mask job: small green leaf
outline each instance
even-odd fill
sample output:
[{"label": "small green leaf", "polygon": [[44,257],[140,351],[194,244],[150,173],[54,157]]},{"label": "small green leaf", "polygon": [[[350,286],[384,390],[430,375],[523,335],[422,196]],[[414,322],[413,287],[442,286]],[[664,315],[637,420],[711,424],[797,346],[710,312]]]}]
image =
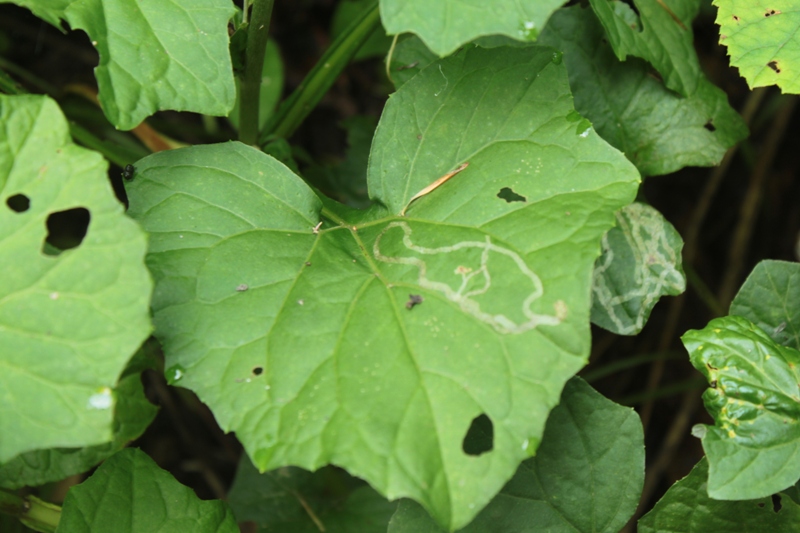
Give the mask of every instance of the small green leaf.
[{"label": "small green leaf", "polygon": [[391,35],[407,32],[415,33],[423,40],[430,50],[443,57],[450,54],[463,44],[485,35],[501,34],[523,41],[535,41],[551,14],[567,0],[495,0],[491,2],[476,2],[469,0],[440,0],[433,2],[426,0],[380,0],[381,18],[387,33]]},{"label": "small green leaf", "polygon": [[[259,124],[262,128],[272,114],[282,94],[284,79],[283,65],[276,41],[269,40],[265,52],[262,74],[262,79],[259,91],[260,102],[259,107]],[[227,117],[238,130],[241,99],[238,77],[236,81],[236,103]]]},{"label": "small green leaf", "polygon": [[146,245],[145,234],[124,213],[107,179],[107,164],[100,155],[71,143],[67,123],[54,101],[40,96],[0,96],[0,231],[0,262],[3,274],[0,293],[0,400],[0,464],[29,450],[59,447],[82,447],[111,441],[115,398],[112,390],[130,357],[151,331],[148,304],[152,283],[143,262]]},{"label": "small green leaf", "polygon": [[[195,390],[225,430],[235,430],[257,468],[267,470],[291,464],[313,470],[329,462],[345,468],[391,499],[407,495],[423,503],[445,527],[465,525],[537,448],[548,412],[557,403],[563,384],[585,364],[590,345],[589,312],[592,269],[603,233],[613,224],[613,213],[632,200],[640,180],[634,167],[588,128],[577,131],[565,70],[550,47],[467,49],[431,65],[401,88],[387,103],[372,145],[367,182],[376,205],[362,213],[325,199],[325,206],[302,181],[274,159],[237,143],[196,147],[155,154],[137,163],[137,176],[129,185],[130,213],[141,220],[151,237],[148,263],[158,282],[153,301],[157,333],[165,349],[167,369],[179,364],[185,371],[178,384]],[[473,419],[484,413],[494,425],[494,450],[476,457],[461,448]],[[463,171],[411,204],[411,198],[458,167]],[[506,188],[525,200],[502,198]]]},{"label": "small green leaf", "polygon": [[726,46],[733,66],[737,67],[751,88],[773,85],[778,85],[784,93],[800,94],[800,43],[796,37],[800,28],[800,12],[797,8],[797,4],[791,0],[778,0],[767,2],[754,2],[747,0],[714,0],[713,4],[718,8],[716,22],[720,27],[720,43]]},{"label": "small green leaf", "polygon": [[388,522],[397,507],[397,502],[389,502],[362,481],[348,475],[343,471],[334,467],[325,467],[313,473],[294,467],[284,467],[262,474],[253,466],[246,454],[241,460],[228,500],[238,521],[254,521],[262,532],[317,533],[322,530],[331,533],[385,533]]},{"label": "small green leaf", "polygon": [[153,460],[143,452],[135,448],[128,448],[117,453],[103,463],[89,479],[70,489],[65,500],[57,533],[105,533],[112,532],[139,533],[239,533],[231,510],[225,502],[219,500],[203,501],[196,496],[193,490],[177,482],[170,473],[159,468]]},{"label": "small green leaf", "polygon": [[230,0],[161,0],[157,2],[142,2],[135,0],[75,0],[66,10],[66,19],[73,28],[85,30],[100,54],[100,64],[95,70],[99,91],[99,100],[108,119],[118,128],[126,130],[133,128],[154,112],[164,110],[192,111],[210,115],[227,116],[235,102],[236,96],[226,27],[235,10]]},{"label": "small green leaf", "polygon": [[[464,533],[507,532],[555,532],[618,533],[633,514],[638,503],[644,479],[644,450],[643,431],[638,415],[632,410],[609,401],[577,377],[567,383],[560,402],[548,419],[541,446],[534,457],[522,463],[514,476],[472,523],[459,531]],[[421,506],[409,500],[403,500],[389,525],[388,533],[443,533]]]},{"label": "small green leaf", "polygon": [[[334,40],[342,34],[348,27],[348,26],[360,16],[364,10],[371,8],[374,0],[343,0],[338,4],[334,13],[331,28],[331,40]],[[380,57],[386,55],[392,43],[392,38],[386,35],[385,31],[382,27],[378,27],[356,53],[354,57],[355,61],[376,57]]]},{"label": "small green leaf", "polygon": [[85,472],[95,465],[120,450],[131,441],[139,437],[154,419],[158,409],[145,398],[140,373],[146,368],[154,368],[155,362],[149,357],[145,357],[141,349],[129,363],[114,391],[117,401],[114,413],[114,433],[112,441],[101,445],[79,448],[58,448],[26,452],[0,466],[0,487],[12,489],[27,486],[36,486],[64,479],[69,476]]},{"label": "small green leaf", "polygon": [[776,511],[772,500],[768,497],[743,501],[723,501],[711,499],[707,493],[706,480],[708,473],[708,462],[703,458],[693,469],[689,475],[673,485],[651,511],[642,517],[638,523],[638,533],[684,533],[713,532],[740,533],[760,532],[779,533],[796,533],[800,522],[800,507],[787,496],[782,494],[779,495],[781,509]]},{"label": "small green leaf", "polygon": [[639,12],[638,18],[629,5],[617,0],[590,0],[590,4],[604,27],[610,43],[620,61],[624,61],[629,54],[649,61],[663,77],[665,85],[685,97],[695,93],[702,76],[697,55],[693,45],[692,22],[698,11],[700,0],[633,0]]},{"label": "small green leaf", "polygon": [[706,376],[711,386],[703,395],[706,408],[715,420],[715,426],[709,426],[701,441],[710,464],[708,494],[715,499],[748,499],[767,496],[795,484],[800,476],[800,351],[777,344],[763,331],[745,319],[737,316],[729,316],[712,320],[704,330],[691,330],[682,337],[693,365]]},{"label": "small green leaf", "polygon": [[644,61],[634,58],[619,62],[605,37],[602,27],[590,10],[576,6],[556,11],[539,39],[541,43],[553,46],[563,51],[577,111],[589,119],[602,137],[625,154],[645,176],[668,174],[687,166],[712,166],[718,164],[728,149],[747,136],[747,128],[738,113],[728,104],[727,95],[700,73],[696,91],[685,98],[668,89],[650,73],[651,69]]},{"label": "small green leaf", "polygon": [[767,333],[777,343],[800,350],[800,263],[766,260],[758,264],[742,286],[731,304],[730,314],[745,317]]},{"label": "small green leaf", "polygon": [[617,226],[607,232],[602,241],[602,253],[595,263],[593,282],[593,293],[592,322],[608,330],[621,335],[635,335],[642,330],[653,307],[663,295],[676,295],[685,291],[686,281],[682,268],[681,251],[684,243],[676,230],[657,210],[645,204],[635,202],[616,213]]}]

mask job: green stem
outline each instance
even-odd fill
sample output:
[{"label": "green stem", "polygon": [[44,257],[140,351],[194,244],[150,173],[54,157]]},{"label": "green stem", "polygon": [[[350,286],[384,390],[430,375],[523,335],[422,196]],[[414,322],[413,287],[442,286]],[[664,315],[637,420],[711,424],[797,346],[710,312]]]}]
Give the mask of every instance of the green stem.
[{"label": "green stem", "polygon": [[661,387],[654,390],[646,390],[642,392],[627,396],[616,401],[622,405],[632,406],[643,402],[671,396],[690,390],[701,389],[709,385],[703,376],[697,376],[672,384]]},{"label": "green stem", "polygon": [[321,99],[358,50],[381,23],[377,0],[373,0],[371,4],[331,45],[319,61],[289,98],[283,102],[275,114],[271,117],[259,139],[259,144],[263,145],[273,138],[289,138],[305,118]]},{"label": "green stem", "polygon": [[245,63],[245,71],[240,84],[241,98],[239,140],[245,144],[251,145],[255,144],[258,137],[260,97],[260,91],[265,51],[267,45],[270,21],[274,0],[254,0],[247,32],[247,43]]},{"label": "green stem", "polygon": [[692,287],[703,302],[713,315],[717,317],[727,315],[727,311],[715,296],[695,270],[689,264],[684,264],[684,269],[688,283]]},{"label": "green stem", "polygon": [[0,92],[7,94],[13,95],[24,94],[20,88],[16,82],[4,71],[0,69]]},{"label": "green stem", "polygon": [[76,142],[86,147],[101,153],[105,158],[118,166],[123,167],[148,155],[148,152],[144,150],[138,151],[117,144],[102,140],[81,126],[74,122],[70,121],[69,125],[71,135]]},{"label": "green stem", "polygon": [[2,490],[0,490],[0,512],[16,517],[24,524],[28,527],[37,531],[45,533],[52,533],[56,531],[61,515],[61,508],[58,506],[39,499],[34,496],[21,497],[13,493]]},{"label": "green stem", "polygon": [[677,359],[682,359],[686,357],[685,353],[675,352],[663,352],[661,353],[643,354],[630,357],[604,365],[599,368],[582,373],[581,376],[585,381],[591,383],[612,374],[647,363],[658,360]]}]

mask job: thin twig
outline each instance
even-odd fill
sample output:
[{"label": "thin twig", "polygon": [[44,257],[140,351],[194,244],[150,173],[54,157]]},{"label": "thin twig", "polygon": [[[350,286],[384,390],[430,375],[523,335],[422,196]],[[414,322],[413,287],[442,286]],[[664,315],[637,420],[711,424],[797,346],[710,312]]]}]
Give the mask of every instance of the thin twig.
[{"label": "thin twig", "polygon": [[321,521],[314,512],[313,510],[302,496],[302,495],[295,491],[293,493],[316,526],[321,533],[325,533],[326,529]]}]

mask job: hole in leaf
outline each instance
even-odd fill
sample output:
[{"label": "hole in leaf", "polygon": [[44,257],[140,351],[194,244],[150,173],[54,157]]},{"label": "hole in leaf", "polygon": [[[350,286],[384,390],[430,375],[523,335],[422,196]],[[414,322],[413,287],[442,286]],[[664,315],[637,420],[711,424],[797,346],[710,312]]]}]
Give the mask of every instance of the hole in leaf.
[{"label": "hole in leaf", "polygon": [[526,197],[520,195],[514,192],[510,187],[504,187],[498,192],[497,197],[503,199],[508,203],[515,202],[525,202],[527,201]]},{"label": "hole in leaf", "polygon": [[781,71],[778,65],[777,61],[774,60],[767,63],[767,66],[776,72],[776,73],[780,73]]},{"label": "hole in leaf", "polygon": [[68,210],[52,213],[47,218],[46,225],[48,232],[42,248],[42,253],[49,256],[58,256],[64,251],[78,247],[86,235],[91,217],[89,211],[84,208],[73,208]]},{"label": "hole in leaf", "polygon": [[257,376],[262,374],[263,372],[263,367],[257,366],[253,368],[252,373]]},{"label": "hole in leaf", "polygon": [[704,124],[704,128],[711,132],[715,132],[716,130],[716,128],[713,124],[712,120],[710,119]]},{"label": "hole in leaf", "polygon": [[7,198],[6,203],[9,208],[17,213],[22,213],[26,211],[30,208],[30,199],[26,196],[22,194],[17,194]]},{"label": "hole in leaf", "polygon": [[780,14],[780,11],[777,11],[773,9],[772,9],[764,13],[765,18],[766,17],[769,17],[778,14]]},{"label": "hole in leaf", "polygon": [[473,419],[462,443],[462,448],[465,454],[473,456],[478,456],[490,451],[493,449],[493,424],[490,418],[484,413]]},{"label": "hole in leaf", "polygon": [[777,494],[773,494],[771,497],[773,510],[776,514],[777,513],[781,510],[782,506],[781,501],[781,497]]},{"label": "hole in leaf", "polygon": [[765,507],[765,504],[762,502],[758,503],[757,506],[761,508]]}]

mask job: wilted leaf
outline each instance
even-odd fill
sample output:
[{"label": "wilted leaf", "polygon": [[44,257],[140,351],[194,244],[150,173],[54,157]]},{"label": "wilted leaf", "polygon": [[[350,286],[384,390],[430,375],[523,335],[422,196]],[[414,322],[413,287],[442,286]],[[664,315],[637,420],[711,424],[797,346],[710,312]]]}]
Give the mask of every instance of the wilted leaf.
[{"label": "wilted leaf", "polygon": [[65,499],[57,533],[102,533],[115,532],[138,533],[238,533],[238,528],[228,505],[220,500],[202,501],[195,494],[193,490],[177,482],[170,473],[159,468],[154,461],[143,452],[135,448],[128,448],[117,453],[103,463],[92,476],[81,484],[71,488]]},{"label": "wilted leaf", "polygon": [[641,331],[652,309],[662,296],[681,294],[685,289],[686,282],[682,267],[681,251],[684,243],[676,230],[657,210],[645,204],[635,202],[616,213],[617,226],[607,232],[602,241],[602,253],[594,265],[592,322],[612,332],[623,335],[634,335]]},{"label": "wilted leaf", "polygon": [[795,2],[788,0],[780,0],[768,2],[753,2],[745,0],[714,0],[713,4],[718,8],[716,22],[720,27],[720,43],[726,46],[733,66],[737,67],[751,88],[772,85],[778,85],[784,93],[800,93],[800,41],[796,38],[800,28],[800,13]]},{"label": "wilted leaf", "polygon": [[766,260],[758,264],[742,286],[731,304],[730,314],[745,317],[767,333],[777,343],[800,350],[800,263]]},{"label": "wilted leaf", "polygon": [[151,331],[148,307],[151,282],[143,261],[146,246],[144,233],[123,212],[123,206],[116,200],[107,177],[107,163],[98,154],[72,144],[65,119],[54,102],[43,96],[0,96],[0,234],[0,262],[3,274],[0,290],[0,394],[0,464],[27,450],[94,445],[111,441],[115,399],[112,390],[128,360]]},{"label": "wilted leaf", "polygon": [[[142,160],[129,190],[130,211],[151,233],[148,263],[158,282],[153,303],[157,332],[165,348],[168,369],[210,405],[224,430],[234,430],[258,468],[271,469],[290,464],[313,470],[329,462],[344,467],[391,499],[407,495],[423,503],[444,526],[460,527],[469,521],[537,447],[548,412],[555,405],[565,382],[585,364],[590,342],[589,318],[591,273],[600,238],[613,222],[613,213],[633,199],[639,176],[621,154],[607,145],[587,126],[567,119],[573,113],[564,66],[553,61],[554,51],[545,47],[486,50],[472,47],[431,66],[407,83],[388,102],[373,142],[368,178],[371,196],[379,204],[367,212],[355,212],[326,199],[325,207],[302,181],[270,157],[237,143],[162,152]],[[493,452],[475,456],[463,452],[462,443],[473,419],[485,413],[494,425]],[[409,206],[406,218],[398,216],[416,193],[468,160],[469,168]]]},{"label": "wilted leaf", "polygon": [[[545,532],[618,533],[632,515],[638,503],[644,479],[644,447],[642,426],[638,416],[634,411],[609,401],[579,378],[573,378],[565,387],[561,400],[548,419],[542,442],[536,456],[522,463],[515,475],[470,525],[458,531],[465,533],[506,532],[524,533]],[[389,526],[388,533],[441,533],[445,531],[437,526],[421,506],[409,500],[402,500]]]},{"label": "wilted leaf", "polygon": [[715,426],[708,426],[702,441],[710,466],[708,493],[712,498],[741,500],[767,496],[795,484],[800,475],[800,351],[777,344],[763,331],[745,319],[737,316],[729,316],[712,320],[704,330],[690,330],[681,338],[689,351],[692,364],[706,376],[711,386],[703,395],[706,408],[715,420]]}]

